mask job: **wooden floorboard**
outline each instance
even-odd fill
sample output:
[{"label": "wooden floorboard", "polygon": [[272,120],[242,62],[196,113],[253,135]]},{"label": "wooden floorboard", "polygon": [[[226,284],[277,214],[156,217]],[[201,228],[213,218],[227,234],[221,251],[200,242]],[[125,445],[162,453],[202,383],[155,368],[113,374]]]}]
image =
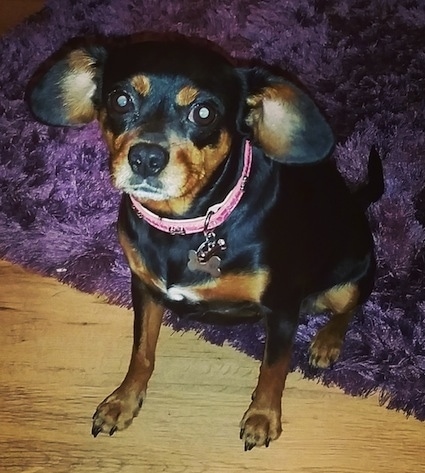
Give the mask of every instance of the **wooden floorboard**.
[{"label": "wooden floorboard", "polygon": [[[95,439],[90,436],[90,418],[95,407],[120,381],[126,370],[131,346],[132,317],[129,311],[108,305],[95,296],[83,294],[54,280],[36,275],[8,262],[0,262],[0,472],[33,473],[52,472],[101,473],[137,473],[141,472],[194,473],[282,472],[295,473],[420,473],[425,471],[424,436],[425,424],[379,406],[376,397],[361,399],[345,395],[337,388],[327,388],[303,379],[299,373],[289,375],[283,406],[284,433],[269,449],[261,448],[245,453],[238,437],[238,423],[247,405],[256,380],[258,363],[228,347],[215,347],[198,339],[193,333],[177,334],[164,326],[159,341],[157,366],[151,382],[147,400],[139,416],[129,429],[112,437],[102,436]],[[0,34],[42,6],[42,0],[1,0],[0,5]]]}]

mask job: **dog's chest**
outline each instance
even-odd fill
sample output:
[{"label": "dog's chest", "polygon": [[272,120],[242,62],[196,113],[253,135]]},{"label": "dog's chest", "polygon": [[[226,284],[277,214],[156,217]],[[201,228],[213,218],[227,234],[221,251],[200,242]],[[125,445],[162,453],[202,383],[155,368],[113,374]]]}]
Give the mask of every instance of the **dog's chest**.
[{"label": "dog's chest", "polygon": [[[146,286],[155,292],[161,294],[165,301],[196,303],[203,301],[227,301],[232,302],[247,301],[259,303],[269,281],[269,270],[265,267],[254,263],[247,258],[246,265],[240,267],[240,260],[244,257],[242,248],[237,248],[236,242],[228,238],[229,246],[222,254],[223,262],[222,269],[215,277],[203,268],[190,267],[190,252],[197,250],[203,239],[192,239],[184,245],[179,244],[173,247],[161,244],[144,248],[137,248],[124,231],[119,231],[119,238],[132,272],[138,276]],[[237,265],[230,264],[235,258],[239,261]],[[251,248],[249,254],[257,252]]]}]

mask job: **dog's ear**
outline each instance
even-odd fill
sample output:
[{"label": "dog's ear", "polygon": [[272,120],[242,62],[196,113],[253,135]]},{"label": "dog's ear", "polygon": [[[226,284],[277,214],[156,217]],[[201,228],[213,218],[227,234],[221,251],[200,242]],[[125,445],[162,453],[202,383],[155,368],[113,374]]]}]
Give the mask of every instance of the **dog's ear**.
[{"label": "dog's ear", "polygon": [[47,124],[65,126],[87,123],[96,118],[96,103],[100,93],[100,84],[102,67],[106,57],[106,51],[103,47],[93,46],[85,47],[81,46],[58,54],[41,67],[32,80],[29,86],[27,96],[30,109],[39,120]]},{"label": "dog's ear", "polygon": [[328,156],[334,144],[334,140],[332,130],[322,114],[311,98],[298,87],[291,82],[262,68],[241,70],[246,86],[245,110],[243,114],[244,121],[255,144],[262,148],[267,156],[282,163],[299,164],[305,164],[320,161]]}]

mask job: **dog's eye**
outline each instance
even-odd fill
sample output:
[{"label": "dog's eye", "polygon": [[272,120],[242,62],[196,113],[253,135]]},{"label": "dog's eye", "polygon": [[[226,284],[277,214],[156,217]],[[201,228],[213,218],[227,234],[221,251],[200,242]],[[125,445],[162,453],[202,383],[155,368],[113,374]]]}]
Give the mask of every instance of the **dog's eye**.
[{"label": "dog's eye", "polygon": [[205,104],[201,103],[199,104],[195,104],[191,109],[187,118],[193,123],[200,126],[207,126],[212,124],[216,118],[217,113],[214,107],[210,104]]},{"label": "dog's eye", "polygon": [[130,95],[123,91],[118,90],[111,93],[109,97],[109,105],[112,111],[116,113],[123,114],[127,113],[133,110],[133,103]]}]

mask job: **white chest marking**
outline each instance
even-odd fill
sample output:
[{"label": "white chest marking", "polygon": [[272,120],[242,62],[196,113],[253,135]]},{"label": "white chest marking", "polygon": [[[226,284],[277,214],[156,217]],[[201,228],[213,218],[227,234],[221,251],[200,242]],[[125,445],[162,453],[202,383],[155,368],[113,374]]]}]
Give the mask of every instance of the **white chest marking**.
[{"label": "white chest marking", "polygon": [[192,301],[199,301],[200,299],[198,295],[194,291],[189,288],[175,285],[170,287],[167,291],[167,295],[171,300],[176,301],[181,301],[185,300]]}]

